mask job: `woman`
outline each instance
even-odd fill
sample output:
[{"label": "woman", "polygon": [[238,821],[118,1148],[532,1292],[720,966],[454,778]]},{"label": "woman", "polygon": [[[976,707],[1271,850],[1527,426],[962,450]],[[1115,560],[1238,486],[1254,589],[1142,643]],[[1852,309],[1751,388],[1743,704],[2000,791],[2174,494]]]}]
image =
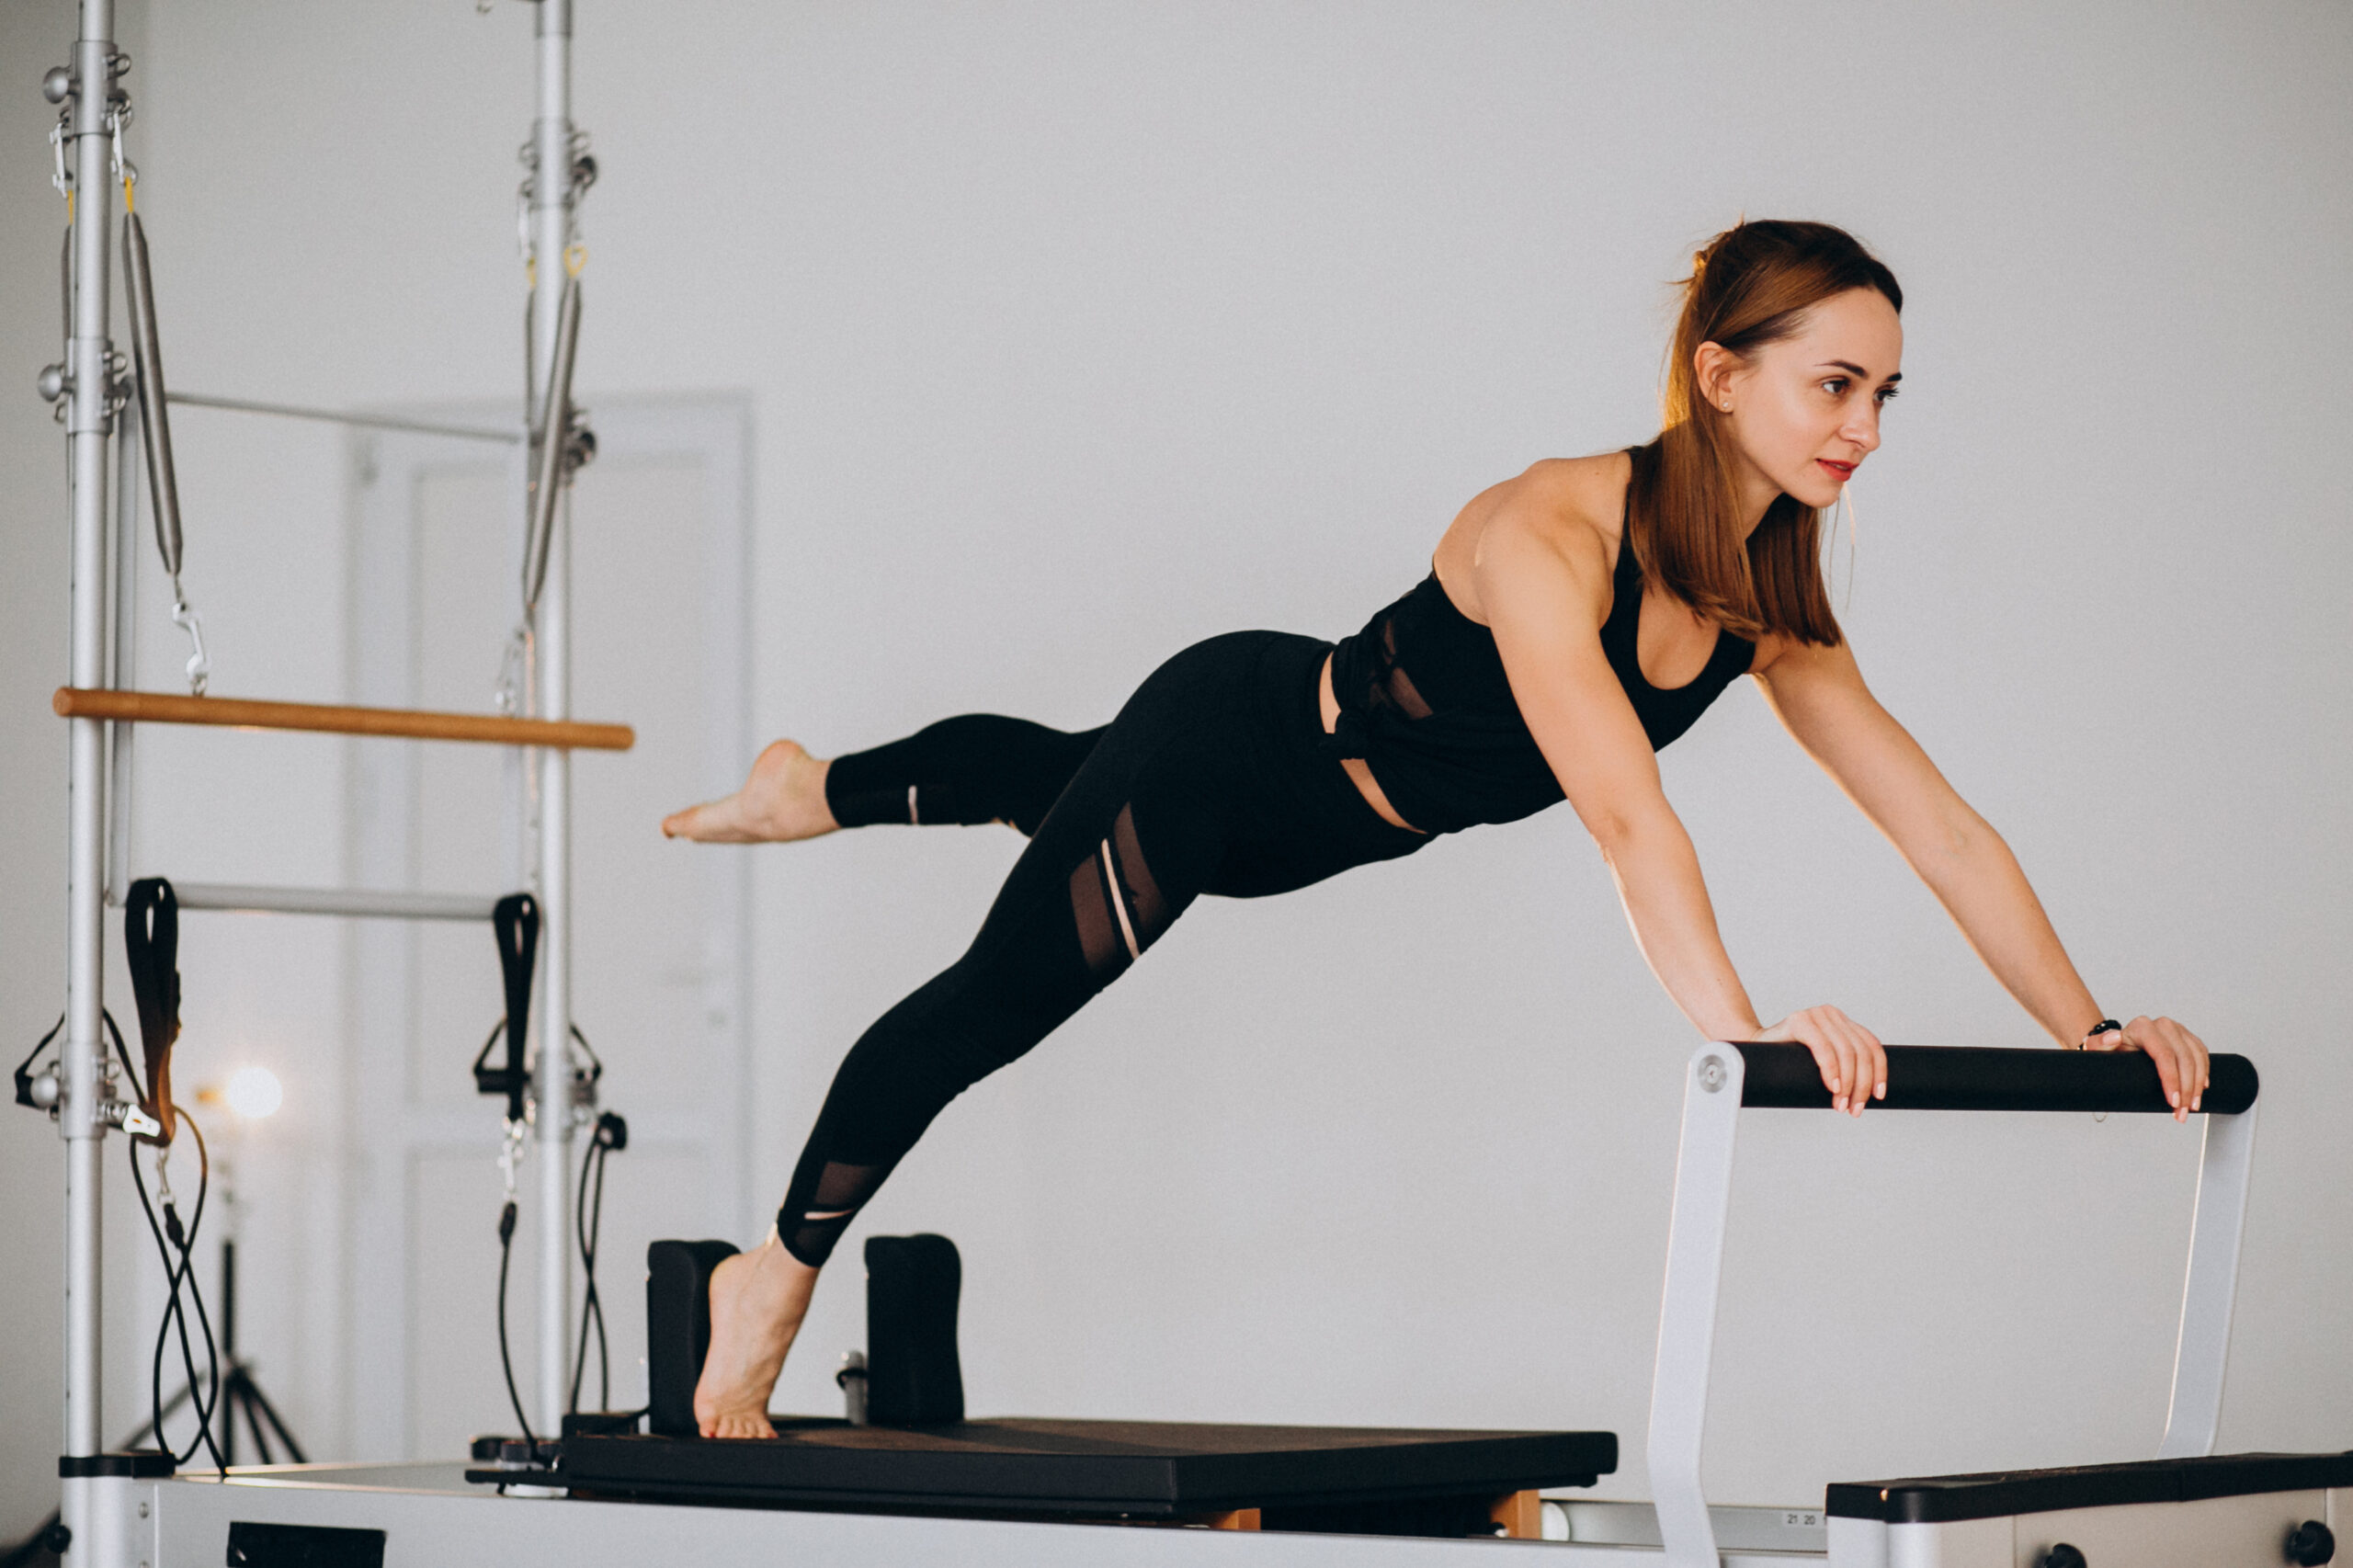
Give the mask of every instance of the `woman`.
[{"label": "woman", "polygon": [[766,1403],[831,1246],[949,1098],[1037,1043],[1141,955],[1200,892],[1255,897],[1302,887],[1357,865],[1414,853],[1438,835],[1527,815],[1565,797],[1609,863],[1642,952],[1672,998],[1706,1039],[1802,1042],[1841,1110],[1885,1094],[1883,1049],[1870,1031],[1826,1004],[1762,1026],[1721,942],[1692,845],[1663,794],[1654,756],[1740,674],[1754,675],[1793,738],[1826,769],[1937,894],[1987,966],[2053,1039],[2071,1048],[2146,1051],[2180,1120],[2207,1087],[2207,1052],[2196,1036],[2166,1017],[2109,1021],[2075,970],[2012,854],[1868,691],[1831,611],[1818,560],[1820,514],[1880,441],[1881,412],[1900,381],[1902,291],[1889,270],[1840,229],[1759,221],[1721,233],[1694,260],[1669,361],[1663,434],[1646,448],[1538,465],[1473,498],[1438,541],[1431,575],[1340,645],[1272,632],[1231,633],[1185,650],[1151,676],[1107,728],[1077,734],[982,714],[827,764],[786,740],[768,747],[738,793],[665,821],[665,833],[712,842],[789,841],[865,823],[1006,821],[1031,837],[966,955],[875,1023],[840,1067],[767,1244],[724,1263],[711,1283],[712,1340],[695,1403],[705,1436],[768,1437]]}]

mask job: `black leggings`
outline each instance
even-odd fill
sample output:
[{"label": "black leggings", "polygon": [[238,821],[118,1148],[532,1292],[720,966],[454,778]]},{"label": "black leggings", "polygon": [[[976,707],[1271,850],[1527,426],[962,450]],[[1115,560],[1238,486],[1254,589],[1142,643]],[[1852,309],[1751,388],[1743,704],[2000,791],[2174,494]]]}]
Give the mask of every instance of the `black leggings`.
[{"label": "black leggings", "polygon": [[828,801],[841,824],[1006,821],[1032,836],[964,956],[882,1016],[852,1047],[835,1076],[778,1215],[779,1238],[804,1264],[822,1265],[851,1221],[940,1111],[970,1085],[1025,1053],[1124,971],[1202,893],[1258,897],[1306,886],[1357,865],[1408,855],[1428,839],[1381,819],[1323,743],[1316,677],[1330,643],[1262,631],[1216,637],[1181,652],[1149,676],[1108,727],[1074,734],[991,714],[949,719],[901,742],[835,760],[826,781]]}]

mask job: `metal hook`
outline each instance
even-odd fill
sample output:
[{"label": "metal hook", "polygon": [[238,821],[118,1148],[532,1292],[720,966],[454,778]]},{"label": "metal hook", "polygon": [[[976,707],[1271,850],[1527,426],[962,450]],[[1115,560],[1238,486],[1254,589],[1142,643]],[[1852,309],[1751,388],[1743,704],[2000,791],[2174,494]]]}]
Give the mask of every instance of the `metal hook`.
[{"label": "metal hook", "polygon": [[62,197],[71,201],[73,190],[73,177],[67,167],[63,146],[65,129],[64,121],[62,118],[51,129],[48,137],[53,152],[54,173],[51,182]]},{"label": "metal hook", "polygon": [[176,577],[173,581],[175,598],[171,619],[188,633],[193,644],[193,652],[186,665],[186,673],[192,695],[202,696],[206,691],[210,667],[199,615],[189,607]]}]

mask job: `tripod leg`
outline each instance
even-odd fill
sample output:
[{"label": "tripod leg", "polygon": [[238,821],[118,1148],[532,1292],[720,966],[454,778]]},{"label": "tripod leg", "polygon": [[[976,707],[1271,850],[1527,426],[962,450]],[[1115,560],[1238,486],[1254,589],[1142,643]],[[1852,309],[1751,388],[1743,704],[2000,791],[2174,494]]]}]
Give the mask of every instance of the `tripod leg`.
[{"label": "tripod leg", "polygon": [[260,1397],[252,1381],[240,1370],[234,1388],[235,1408],[242,1412],[252,1436],[261,1464],[272,1465],[278,1462],[269,1442],[258,1408],[261,1403]]},{"label": "tripod leg", "polygon": [[[245,1397],[253,1407],[257,1408],[290,1453],[293,1463],[309,1463],[301,1447],[259,1386],[250,1376],[241,1376],[240,1381]],[[261,1429],[258,1423],[254,1423],[256,1442],[261,1441]]]}]

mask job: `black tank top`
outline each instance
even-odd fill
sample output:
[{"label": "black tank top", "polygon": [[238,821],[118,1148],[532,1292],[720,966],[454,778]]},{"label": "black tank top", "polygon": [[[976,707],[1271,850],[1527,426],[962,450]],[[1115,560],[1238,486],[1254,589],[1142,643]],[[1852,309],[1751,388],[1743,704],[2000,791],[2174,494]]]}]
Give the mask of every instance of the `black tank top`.
[{"label": "black tank top", "polygon": [[[1332,660],[1333,686],[1341,713],[1328,746],[1339,756],[1362,757],[1400,816],[1432,835],[1521,819],[1565,798],[1519,711],[1492,632],[1456,608],[1434,573],[1336,648]],[[1631,545],[1621,542],[1613,579],[1613,604],[1599,634],[1601,644],[1655,752],[1685,733],[1714,699],[1753,664],[1756,644],[1722,630],[1701,674],[1682,687],[1659,688],[1643,679],[1636,656],[1643,577]]]}]

